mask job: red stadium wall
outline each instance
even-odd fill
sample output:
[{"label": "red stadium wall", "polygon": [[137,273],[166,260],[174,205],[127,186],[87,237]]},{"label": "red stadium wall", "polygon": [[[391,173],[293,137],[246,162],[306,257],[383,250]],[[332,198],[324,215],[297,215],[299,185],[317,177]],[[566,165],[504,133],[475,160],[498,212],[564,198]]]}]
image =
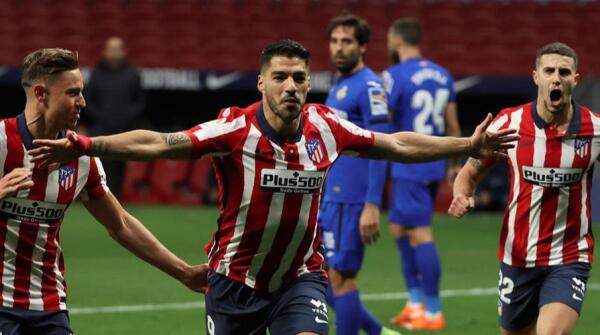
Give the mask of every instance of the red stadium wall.
[{"label": "red stadium wall", "polygon": [[293,38],[305,44],[313,53],[315,70],[331,69],[327,54],[326,26],[330,18],[345,9],[366,17],[372,28],[372,37],[367,62],[378,71],[389,65],[385,42],[386,29],[393,20],[401,16],[415,16],[422,20],[425,32],[423,48],[427,56],[447,66],[454,74],[523,75],[531,71],[536,49],[545,43],[560,40],[573,46],[581,58],[581,73],[600,75],[600,46],[594,29],[600,26],[600,3],[552,1],[546,4],[530,1],[498,1],[476,0],[468,1],[362,0],[117,0],[1,0],[0,9],[0,65],[18,65],[25,53],[40,47],[59,46],[77,50],[84,65],[93,65],[98,58],[105,38],[112,35],[121,35],[128,41],[131,63],[141,67],[194,68],[198,69],[256,71],[259,51],[270,41],[282,38]]}]

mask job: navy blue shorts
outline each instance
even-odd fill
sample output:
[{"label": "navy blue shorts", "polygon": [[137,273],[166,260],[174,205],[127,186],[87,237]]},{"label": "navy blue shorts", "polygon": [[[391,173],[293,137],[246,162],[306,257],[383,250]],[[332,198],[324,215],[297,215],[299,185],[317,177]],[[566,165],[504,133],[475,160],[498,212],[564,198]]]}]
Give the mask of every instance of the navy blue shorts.
[{"label": "navy blue shorts", "polygon": [[48,312],[24,310],[4,307],[0,307],[0,334],[5,335],[72,335],[73,333],[70,327],[69,317],[67,311]]},{"label": "navy blue shorts", "polygon": [[321,274],[307,274],[283,286],[275,292],[269,293],[259,292],[245,285],[213,272],[209,276],[209,289],[205,297],[206,307],[206,330],[208,335],[266,335],[267,328],[270,334],[287,335],[293,335],[303,332],[312,332],[324,335],[328,334],[329,327],[327,311],[325,300],[327,281]]},{"label": "navy blue shorts", "polygon": [[590,265],[586,263],[576,263],[563,265],[529,268],[515,267],[501,263],[500,268],[498,292],[499,293],[498,306],[500,327],[510,331],[515,331],[525,328],[537,319],[541,307],[546,304],[557,302],[562,303],[572,308],[579,314],[581,310],[585,294],[587,281],[589,277]]},{"label": "navy blue shorts", "polygon": [[326,252],[326,259],[328,267],[333,268],[341,272],[350,272],[357,273],[361,267],[365,252],[365,247],[361,239],[360,234],[359,222],[363,207],[363,205],[326,202],[321,205],[319,216],[319,221],[322,232],[322,240],[324,244]]},{"label": "navy blue shorts", "polygon": [[439,183],[438,181],[429,182],[400,179],[393,179],[392,203],[389,214],[389,221],[395,224],[399,224],[406,227],[412,227],[427,226],[431,225],[434,205]]}]

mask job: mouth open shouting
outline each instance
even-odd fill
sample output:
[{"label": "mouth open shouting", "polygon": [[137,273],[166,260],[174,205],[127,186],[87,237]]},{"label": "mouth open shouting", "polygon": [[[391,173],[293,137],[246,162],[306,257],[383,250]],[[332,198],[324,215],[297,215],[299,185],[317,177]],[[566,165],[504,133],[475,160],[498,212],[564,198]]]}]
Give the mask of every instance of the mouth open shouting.
[{"label": "mouth open shouting", "polygon": [[554,107],[558,107],[562,103],[563,97],[563,93],[560,89],[556,88],[550,91],[550,101],[552,106]]}]

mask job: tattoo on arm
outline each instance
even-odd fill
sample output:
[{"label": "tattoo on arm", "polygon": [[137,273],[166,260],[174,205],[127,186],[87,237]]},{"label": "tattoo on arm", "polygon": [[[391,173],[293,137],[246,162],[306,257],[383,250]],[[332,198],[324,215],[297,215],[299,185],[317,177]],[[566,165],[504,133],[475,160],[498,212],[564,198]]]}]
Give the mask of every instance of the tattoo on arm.
[{"label": "tattoo on arm", "polygon": [[92,145],[90,149],[90,153],[93,154],[99,155],[104,154],[108,152],[108,144],[100,140],[95,140],[97,141],[92,141]]},{"label": "tattoo on arm", "polygon": [[161,133],[160,135],[162,139],[167,145],[172,146],[176,146],[174,145],[189,143],[190,141],[189,137],[187,135],[180,133]]},{"label": "tattoo on arm", "polygon": [[479,172],[484,171],[486,168],[479,159],[474,158],[470,157],[469,160],[470,164],[475,167]]}]

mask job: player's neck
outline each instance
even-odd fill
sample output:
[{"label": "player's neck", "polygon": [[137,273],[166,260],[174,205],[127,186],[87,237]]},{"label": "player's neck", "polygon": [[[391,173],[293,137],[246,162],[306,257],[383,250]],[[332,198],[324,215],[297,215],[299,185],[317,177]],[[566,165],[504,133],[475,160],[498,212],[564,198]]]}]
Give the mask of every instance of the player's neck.
[{"label": "player's neck", "polygon": [[300,122],[300,115],[294,119],[289,121],[283,119],[270,110],[267,104],[263,104],[265,118],[270,127],[275,131],[283,138],[293,138],[297,133]]},{"label": "player's neck", "polygon": [[402,47],[404,48],[399,48],[398,53],[399,57],[402,62],[412,59],[417,58],[421,58],[422,56],[419,48],[409,47]]},{"label": "player's neck", "polygon": [[567,104],[561,111],[553,112],[555,113],[549,111],[544,104],[544,103],[541,99],[537,101],[536,110],[538,114],[550,127],[558,130],[559,131],[565,131],[567,130],[573,116],[573,107],[572,103]]},{"label": "player's neck", "polygon": [[353,74],[359,71],[365,67],[364,60],[363,62],[362,57],[353,68],[346,72],[342,71],[343,70],[338,69],[338,74],[342,76],[348,76]]},{"label": "player's neck", "polygon": [[36,106],[31,106],[27,105],[25,111],[25,117],[28,130],[34,139],[56,139],[61,129],[55,129],[44,117],[44,113],[41,111],[36,109]]}]

